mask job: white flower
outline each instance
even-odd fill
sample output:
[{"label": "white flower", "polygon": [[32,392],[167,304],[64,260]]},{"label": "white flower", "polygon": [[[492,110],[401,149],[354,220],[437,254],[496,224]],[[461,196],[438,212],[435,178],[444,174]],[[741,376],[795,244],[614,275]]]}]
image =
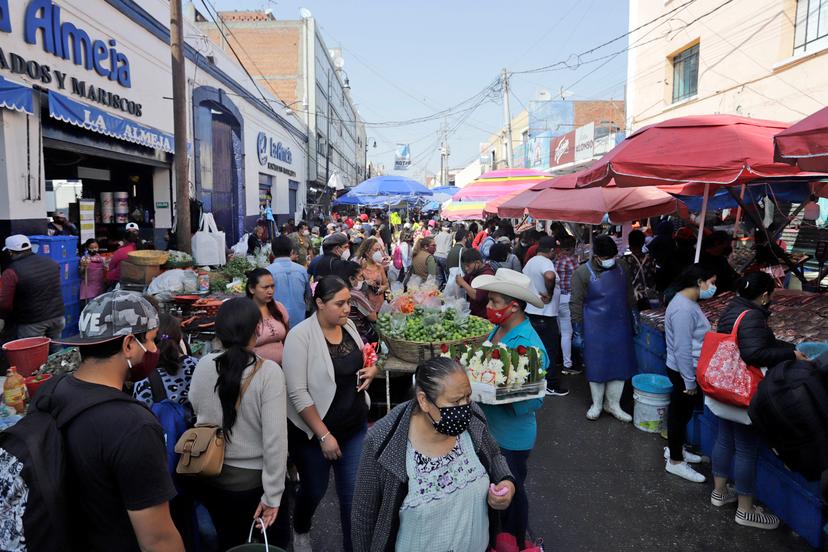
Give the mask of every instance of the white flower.
[{"label": "white flower", "polygon": [[516,379],[518,384],[522,385],[526,383],[529,377],[529,372],[523,368],[519,368],[519,369],[515,371]]},{"label": "white flower", "polygon": [[494,345],[489,341],[487,340],[483,342],[482,346],[485,347],[491,347]]}]

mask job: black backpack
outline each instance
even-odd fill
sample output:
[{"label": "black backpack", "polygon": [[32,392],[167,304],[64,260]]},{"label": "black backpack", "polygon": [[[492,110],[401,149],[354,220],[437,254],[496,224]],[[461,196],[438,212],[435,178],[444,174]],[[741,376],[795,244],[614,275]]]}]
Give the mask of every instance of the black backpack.
[{"label": "black backpack", "polygon": [[800,473],[810,480],[819,480],[823,470],[828,469],[828,371],[820,362],[786,361],[769,370],[759,385],[748,412],[753,424],[780,459],[791,469]]},{"label": "black backpack", "polygon": [[83,412],[102,403],[119,400],[132,402],[132,398],[125,394],[122,399],[109,393],[97,395],[93,393],[80,395],[63,409],[53,397],[55,390],[68,375],[62,375],[43,385],[39,390],[25,417],[16,424],[0,433],[0,511],[5,512],[0,522],[0,550],[62,551],[69,548],[68,506],[65,487],[66,467],[62,430],[75,418]]}]

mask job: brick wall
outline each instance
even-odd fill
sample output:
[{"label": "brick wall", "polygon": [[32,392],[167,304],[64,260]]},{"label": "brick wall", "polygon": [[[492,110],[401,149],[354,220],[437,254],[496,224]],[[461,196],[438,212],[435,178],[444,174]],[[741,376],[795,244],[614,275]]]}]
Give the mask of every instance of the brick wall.
[{"label": "brick wall", "polygon": [[594,121],[596,125],[603,121],[610,121],[619,127],[623,128],[625,123],[625,102],[622,100],[598,100],[594,101],[574,101],[574,124],[576,128]]}]

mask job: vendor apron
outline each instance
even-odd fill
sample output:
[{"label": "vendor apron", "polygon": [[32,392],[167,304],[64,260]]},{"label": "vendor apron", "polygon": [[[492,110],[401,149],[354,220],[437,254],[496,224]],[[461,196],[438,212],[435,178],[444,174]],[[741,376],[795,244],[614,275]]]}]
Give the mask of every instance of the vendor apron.
[{"label": "vendor apron", "polygon": [[628,379],[635,373],[636,365],[633,343],[632,315],[627,296],[627,277],[620,265],[601,273],[599,279],[589,261],[587,266],[591,276],[588,285],[583,310],[584,340],[584,359],[588,381],[598,383]]}]

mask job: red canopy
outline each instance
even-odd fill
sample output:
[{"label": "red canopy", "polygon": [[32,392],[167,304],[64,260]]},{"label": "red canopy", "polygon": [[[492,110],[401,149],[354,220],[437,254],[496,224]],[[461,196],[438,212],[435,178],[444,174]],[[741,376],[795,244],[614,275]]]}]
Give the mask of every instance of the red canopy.
[{"label": "red canopy", "polygon": [[828,106],[807,117],[774,136],[775,160],[791,164],[797,164],[802,170],[828,172]]},{"label": "red canopy", "polygon": [[643,218],[674,213],[680,207],[680,202],[667,193],[656,188],[618,188],[612,180],[606,187],[579,189],[575,187],[579,172],[542,182],[504,203],[497,210],[500,217],[519,217],[526,213],[537,219],[592,224],[601,224],[607,215],[613,223],[621,223]]},{"label": "red canopy", "polygon": [[645,127],[635,132],[580,175],[577,182],[577,187],[604,186],[613,178],[619,187],[683,185],[682,193],[700,194],[705,184],[722,185],[740,184],[762,178],[812,176],[791,165],[774,161],[773,137],[787,127],[786,123],[727,115],[707,115],[682,117],[668,120]]}]

